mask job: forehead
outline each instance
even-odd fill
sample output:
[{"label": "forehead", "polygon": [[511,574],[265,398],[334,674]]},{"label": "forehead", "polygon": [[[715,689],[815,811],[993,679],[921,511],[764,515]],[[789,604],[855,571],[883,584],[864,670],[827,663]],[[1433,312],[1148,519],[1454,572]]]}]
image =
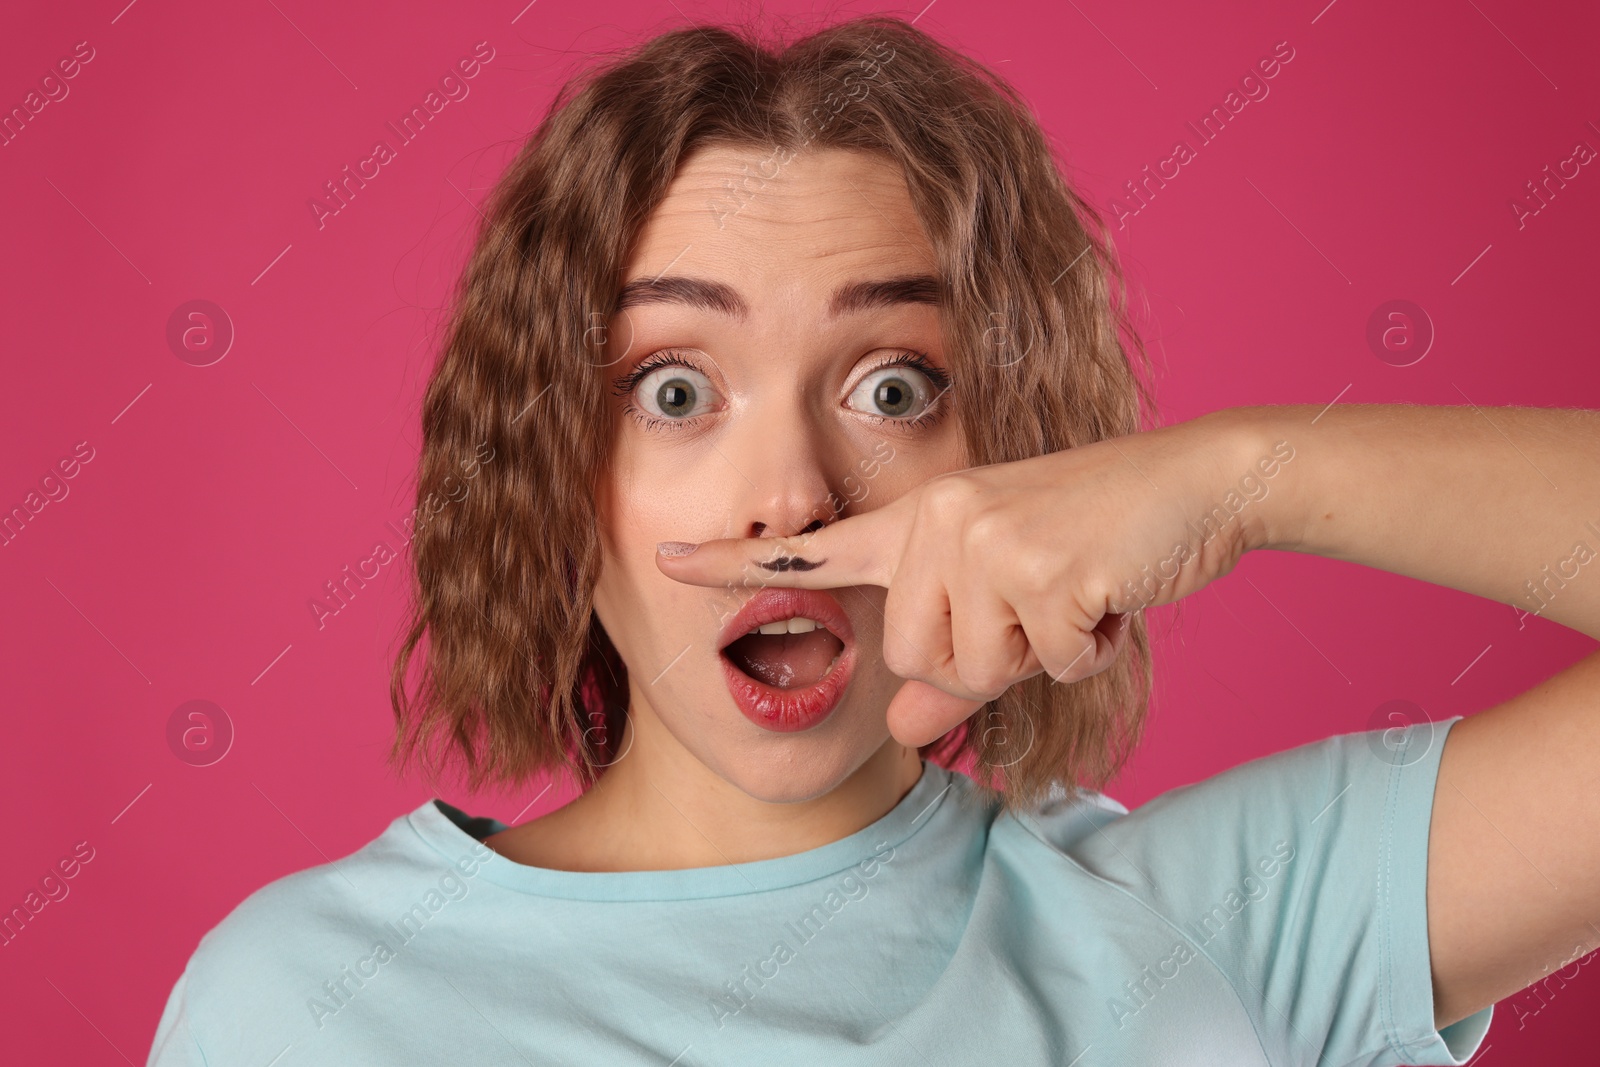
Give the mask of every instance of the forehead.
[{"label": "forehead", "polygon": [[699,149],[684,160],[666,194],[642,229],[627,269],[627,281],[666,272],[726,278],[752,290],[799,281],[810,275],[824,280],[844,274],[933,271],[937,261],[897,164],[875,154],[841,149],[805,149],[780,154],[770,149],[716,145]]}]

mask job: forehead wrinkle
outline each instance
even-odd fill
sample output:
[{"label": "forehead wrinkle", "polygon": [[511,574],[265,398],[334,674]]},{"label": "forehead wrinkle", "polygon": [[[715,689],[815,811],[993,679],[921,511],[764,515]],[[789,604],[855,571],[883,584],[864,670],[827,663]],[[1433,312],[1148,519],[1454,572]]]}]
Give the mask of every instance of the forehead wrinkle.
[{"label": "forehead wrinkle", "polygon": [[[850,192],[835,184],[827,199],[847,202],[876,215],[877,196],[896,201],[902,206],[910,207],[909,189],[903,174],[891,163],[851,149],[825,149],[818,153],[801,153],[779,167],[772,178],[759,173],[767,156],[754,149],[719,146],[702,150],[674,178],[657,207],[694,212],[703,206],[703,196],[729,198],[740,205],[740,213],[763,206],[819,200],[818,189],[805,189],[807,183],[785,180],[798,166],[809,171],[820,166],[850,188]],[[841,155],[854,158],[855,167],[841,167],[835,158]],[[818,220],[854,217],[825,211],[817,216]],[[755,189],[740,188],[754,180]]]},{"label": "forehead wrinkle", "polygon": [[[710,232],[716,213],[707,211],[708,201],[728,194],[729,178],[748,177],[749,165],[740,170],[741,156],[717,153],[682,170],[647,220],[635,258],[635,278],[619,293],[617,310],[646,303],[671,303],[746,320],[751,310],[742,297],[777,282],[785,305],[808,303],[808,293],[818,292],[828,302],[817,310],[828,319],[858,311],[916,304],[939,306],[943,302],[936,257],[901,173],[869,161],[867,166],[839,167],[828,154],[819,172],[803,156],[791,172],[763,182],[739,206],[737,225],[744,233]],[[783,264],[817,271],[810,279]],[[659,271],[646,270],[642,263],[669,263]]]}]

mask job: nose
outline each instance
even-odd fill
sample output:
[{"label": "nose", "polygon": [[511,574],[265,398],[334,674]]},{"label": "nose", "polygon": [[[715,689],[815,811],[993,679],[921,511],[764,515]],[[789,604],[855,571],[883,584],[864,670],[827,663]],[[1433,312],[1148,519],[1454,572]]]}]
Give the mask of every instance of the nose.
[{"label": "nose", "polygon": [[737,471],[734,477],[737,490],[732,536],[753,537],[793,536],[814,531],[841,517],[842,495],[836,492],[832,458],[839,453],[839,443],[828,439],[827,430],[793,408],[781,414],[770,409],[759,416],[752,412],[740,429],[726,438],[723,448]]}]

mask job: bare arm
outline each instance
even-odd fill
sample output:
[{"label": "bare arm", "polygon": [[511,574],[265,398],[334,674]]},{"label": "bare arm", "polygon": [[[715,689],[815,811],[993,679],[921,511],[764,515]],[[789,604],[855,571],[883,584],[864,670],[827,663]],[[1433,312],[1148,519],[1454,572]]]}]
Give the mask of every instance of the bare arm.
[{"label": "bare arm", "polygon": [[[1246,531],[1247,547],[1292,550],[1345,559],[1498,600],[1600,639],[1600,414],[1580,410],[1369,405],[1320,409],[1296,406],[1233,409],[1217,414],[1262,440],[1289,439],[1297,450],[1291,478],[1282,479]],[[1537,687],[1455,725],[1442,754],[1430,831],[1427,901],[1436,1026],[1447,1026],[1527,986],[1600,944],[1600,655],[1591,655]]]}]

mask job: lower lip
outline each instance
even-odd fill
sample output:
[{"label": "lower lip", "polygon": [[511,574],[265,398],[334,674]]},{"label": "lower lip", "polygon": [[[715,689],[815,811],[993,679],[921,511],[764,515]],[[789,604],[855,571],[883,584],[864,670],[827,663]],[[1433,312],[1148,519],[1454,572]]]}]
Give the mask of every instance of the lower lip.
[{"label": "lower lip", "polygon": [[797,732],[812,728],[827,718],[837,705],[852,676],[856,655],[854,644],[847,644],[829,670],[819,681],[809,686],[784,689],[769,686],[746,674],[724,654],[719,654],[728,688],[740,710],[752,723],[774,732]]}]

